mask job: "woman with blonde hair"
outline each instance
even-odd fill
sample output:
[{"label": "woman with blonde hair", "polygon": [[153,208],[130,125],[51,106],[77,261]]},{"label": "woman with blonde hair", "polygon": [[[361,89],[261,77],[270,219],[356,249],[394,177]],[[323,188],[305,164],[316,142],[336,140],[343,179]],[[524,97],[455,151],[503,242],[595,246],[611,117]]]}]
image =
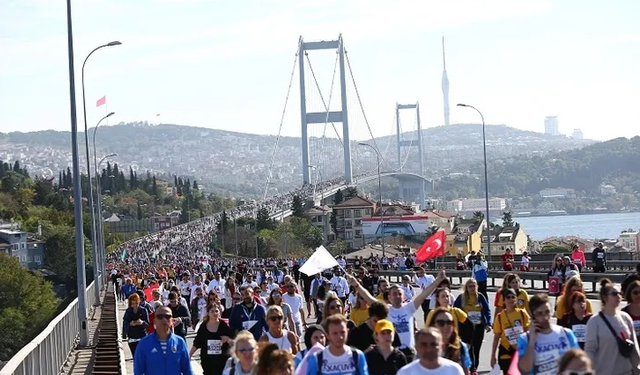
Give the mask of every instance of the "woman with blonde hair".
[{"label": "woman with blonde hair", "polygon": [[291,306],[283,301],[283,297],[282,292],[279,288],[274,288],[270,293],[267,302],[267,307],[275,305],[281,307],[284,314],[284,326],[288,327],[291,332],[296,332],[295,324],[292,312]]},{"label": "woman with blonde hair", "polygon": [[442,340],[441,357],[448,359],[460,365],[464,371],[465,375],[469,375],[472,364],[467,345],[463,342],[460,339],[456,325],[451,311],[444,307],[438,307],[431,311],[433,314],[433,318],[428,324],[428,326],[438,328],[442,336]]},{"label": "woman with blonde hair", "polygon": [[260,343],[265,342],[270,342],[276,344],[279,349],[289,351],[295,355],[298,351],[298,341],[297,337],[293,331],[283,329],[284,319],[284,314],[282,308],[276,305],[270,305],[268,308],[265,316],[269,330],[262,335],[259,340]]},{"label": "woman with blonde hair", "polygon": [[246,330],[243,330],[238,333],[230,348],[231,358],[228,359],[222,374],[225,375],[254,375],[258,360],[257,349],[257,344],[252,333]]},{"label": "woman with blonde hair", "polygon": [[470,343],[470,352],[472,361],[471,374],[476,373],[479,365],[480,352],[483,340],[486,332],[490,332],[492,328],[491,313],[488,302],[483,294],[478,292],[478,285],[477,281],[473,279],[469,279],[465,284],[463,293],[459,295],[454,304],[454,307],[460,308],[467,313],[468,319],[473,325],[471,332]]},{"label": "woman with blonde hair", "polygon": [[266,343],[261,345],[256,373],[256,375],[294,375],[294,361],[291,352],[279,349],[277,345],[273,343]]},{"label": "woman with blonde hair", "polygon": [[593,370],[592,363],[590,359],[586,353],[582,350],[576,349],[572,349],[564,353],[565,354],[559,359],[558,373],[560,375],[583,374],[589,373],[593,374]]},{"label": "woman with blonde hair", "polygon": [[[503,289],[512,289],[516,292],[516,296],[517,308],[523,309],[529,312],[529,296],[526,290],[522,289],[521,286],[520,277],[516,274],[511,273],[506,275],[503,281]],[[496,314],[504,309],[505,303],[502,293],[497,293],[496,295],[497,301]],[[506,281],[506,286],[504,284]]]},{"label": "woman with blonde hair", "polygon": [[509,288],[509,283],[508,281],[511,276],[512,278],[513,273],[508,273],[503,277],[503,281],[501,286],[496,292],[494,303],[494,317],[501,311],[503,310],[503,303],[499,303],[501,302],[500,296],[501,298],[501,290]]}]

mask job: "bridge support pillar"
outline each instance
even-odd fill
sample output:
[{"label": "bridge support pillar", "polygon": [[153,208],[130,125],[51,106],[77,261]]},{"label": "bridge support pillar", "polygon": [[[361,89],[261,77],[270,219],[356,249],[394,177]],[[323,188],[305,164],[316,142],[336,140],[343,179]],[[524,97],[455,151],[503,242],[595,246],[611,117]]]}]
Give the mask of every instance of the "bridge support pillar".
[{"label": "bridge support pillar", "polygon": [[[341,34],[337,40],[314,42],[305,42],[300,36],[298,54],[299,64],[300,92],[302,159],[302,172],[303,184],[310,184],[310,170],[308,128],[308,124],[314,124],[332,122],[332,123],[341,122],[343,126],[343,132],[342,137],[344,149],[344,176],[346,184],[350,184],[353,178],[351,160],[351,150],[348,119],[345,66],[344,55],[345,55],[344,44]],[[306,93],[304,69],[305,66],[304,61],[307,51],[314,50],[324,50],[331,49],[337,50],[339,62],[341,100],[341,111],[331,111],[327,107],[325,112],[307,113],[306,102]]]}]

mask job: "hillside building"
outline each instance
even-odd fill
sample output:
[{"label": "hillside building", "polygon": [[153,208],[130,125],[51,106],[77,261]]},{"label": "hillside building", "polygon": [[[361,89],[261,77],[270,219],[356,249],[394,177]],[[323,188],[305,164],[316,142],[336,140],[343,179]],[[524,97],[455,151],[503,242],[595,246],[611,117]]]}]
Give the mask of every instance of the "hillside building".
[{"label": "hillside building", "polygon": [[559,129],[558,120],[557,116],[547,116],[545,119],[544,123],[544,127],[545,131],[543,132],[546,134],[555,136],[560,135]]}]

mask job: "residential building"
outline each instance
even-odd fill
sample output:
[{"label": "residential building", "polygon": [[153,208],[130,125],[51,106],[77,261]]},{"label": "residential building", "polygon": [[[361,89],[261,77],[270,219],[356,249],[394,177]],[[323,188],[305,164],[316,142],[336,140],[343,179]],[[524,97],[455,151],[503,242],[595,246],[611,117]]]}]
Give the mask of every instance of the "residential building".
[{"label": "residential building", "polygon": [[16,257],[24,267],[31,269],[37,269],[42,267],[44,263],[44,242],[28,236],[30,235],[28,233],[17,229],[0,229],[0,250],[5,252],[9,255]]},{"label": "residential building", "polygon": [[582,130],[578,128],[577,128],[573,130],[572,139],[575,140],[583,140],[584,138],[584,136]]},{"label": "residential building", "polygon": [[[473,213],[477,211],[484,212],[486,211],[486,200],[483,198],[469,198],[467,199],[458,199],[449,201],[448,207],[448,211],[455,214],[458,213]],[[493,213],[502,213],[506,208],[506,199],[504,198],[493,197],[489,199],[489,210]]]},{"label": "residential building", "polygon": [[615,187],[611,185],[606,184],[601,186],[600,185],[600,189],[601,195],[606,196],[616,195],[617,193],[617,191]]},{"label": "residential building", "polygon": [[[528,239],[526,234],[517,222],[514,226],[500,228],[499,232],[493,229],[491,235],[491,249],[492,255],[502,255],[507,249],[511,249],[513,254],[520,254],[527,250],[528,246]],[[486,248],[486,236],[482,237],[483,248]]]},{"label": "residential building", "polygon": [[547,188],[540,190],[539,195],[544,198],[556,198],[575,197],[575,190],[568,188],[556,187],[558,188]]},{"label": "residential building", "polygon": [[362,217],[371,217],[376,207],[376,202],[363,197],[357,196],[333,206],[332,209],[335,215],[336,221],[336,237],[345,240],[350,248],[356,248],[364,244],[364,237],[362,233]]},{"label": "residential building", "polygon": [[447,233],[451,232],[454,228],[456,215],[452,213],[447,211],[435,210],[429,210],[420,214],[428,217],[431,224],[441,228],[445,229]]},{"label": "residential building", "polygon": [[331,207],[324,205],[326,206],[316,206],[312,207],[305,211],[305,213],[310,219],[311,223],[315,226],[319,227],[322,231],[324,240],[325,243],[334,241],[336,236],[331,225],[331,215],[332,211]]},{"label": "residential building", "polygon": [[166,215],[154,215],[151,219],[153,226],[154,232],[161,231],[178,225],[179,221],[179,216],[175,215],[174,216]]},{"label": "residential building", "polygon": [[557,136],[558,135],[560,135],[559,129],[558,120],[557,116],[547,116],[544,122],[545,134]]},{"label": "residential building", "polygon": [[630,231],[624,231],[620,234],[618,243],[629,251],[635,252],[638,251],[640,242],[640,232],[636,231],[628,230]]},{"label": "residential building", "polygon": [[446,237],[446,251],[451,255],[457,255],[461,253],[465,255],[471,251],[476,252],[481,249],[481,236],[486,227],[486,222],[484,219],[478,222],[474,219],[458,219],[457,224],[453,229]]}]

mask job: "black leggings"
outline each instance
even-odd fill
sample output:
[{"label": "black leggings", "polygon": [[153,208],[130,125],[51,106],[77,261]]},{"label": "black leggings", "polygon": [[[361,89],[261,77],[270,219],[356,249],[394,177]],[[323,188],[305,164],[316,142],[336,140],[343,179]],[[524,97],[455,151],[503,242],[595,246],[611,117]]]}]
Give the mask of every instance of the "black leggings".
[{"label": "black leggings", "polygon": [[132,356],[132,358],[135,358],[135,352],[138,345],[139,341],[135,341],[137,342],[130,342],[128,343]]},{"label": "black leggings", "polygon": [[474,325],[471,345],[469,349],[470,356],[472,361],[471,372],[473,372],[477,370],[479,366],[481,346],[485,335],[485,324],[478,324]]}]

